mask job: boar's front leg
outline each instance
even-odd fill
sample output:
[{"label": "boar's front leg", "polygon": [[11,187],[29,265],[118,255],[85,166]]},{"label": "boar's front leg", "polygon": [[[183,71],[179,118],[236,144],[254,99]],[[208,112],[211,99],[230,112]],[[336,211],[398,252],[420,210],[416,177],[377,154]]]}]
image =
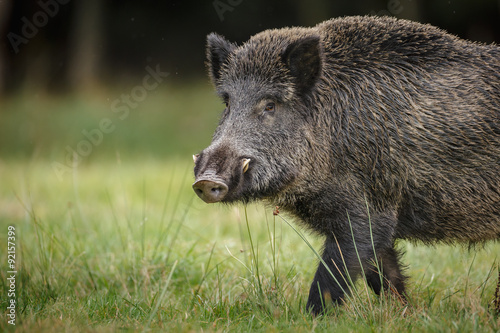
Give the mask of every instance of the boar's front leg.
[{"label": "boar's front leg", "polygon": [[361,271],[361,269],[352,240],[344,240],[328,236],[325,242],[322,256],[323,262],[320,262],[312,283],[306,308],[315,315],[324,313],[326,305],[333,301],[333,303],[340,303],[348,289],[350,278],[353,282]]},{"label": "boar's front leg", "polygon": [[375,293],[379,296],[383,285],[384,290],[389,290],[393,292],[405,303],[405,282],[406,278],[403,274],[399,262],[400,253],[393,247],[387,249],[379,251],[377,254],[378,260],[378,267],[373,265],[365,272],[368,285],[372,288]]},{"label": "boar's front leg", "polygon": [[[307,309],[316,315],[324,312],[328,302],[340,303],[349,290],[349,286],[356,280],[363,270],[368,283],[378,295],[383,287],[394,290],[402,296],[404,292],[404,277],[401,273],[397,253],[393,246],[392,236],[395,224],[394,213],[383,216],[372,217],[372,225],[374,229],[371,235],[369,225],[362,223],[356,224],[356,221],[352,219],[355,243],[350,232],[345,232],[340,235],[326,237],[322,256],[323,262],[320,262],[311,287],[307,304]],[[374,267],[376,253],[377,258],[380,268]]]}]

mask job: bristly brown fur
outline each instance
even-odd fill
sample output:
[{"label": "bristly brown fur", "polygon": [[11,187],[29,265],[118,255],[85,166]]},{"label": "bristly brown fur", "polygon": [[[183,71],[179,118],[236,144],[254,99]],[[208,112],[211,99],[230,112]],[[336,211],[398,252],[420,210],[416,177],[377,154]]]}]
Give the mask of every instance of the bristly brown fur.
[{"label": "bristly brown fur", "polygon": [[[346,289],[344,275],[359,276],[361,271],[357,255],[367,267],[376,259],[382,263],[383,280],[376,274],[367,275],[368,282],[377,293],[383,288],[405,295],[405,278],[400,269],[400,257],[393,244],[398,239],[418,240],[430,244],[437,242],[475,244],[500,238],[500,47],[465,41],[433,26],[385,17],[346,17],[326,21],[310,28],[288,28],[263,31],[241,45],[232,44],[219,35],[212,34],[208,36],[207,61],[210,76],[218,93],[227,105],[222,115],[211,145],[201,153],[196,162],[195,175],[205,179],[211,175],[229,188],[222,202],[248,201],[261,199],[295,216],[308,227],[326,238],[323,254],[324,261],[332,266],[333,277],[321,263],[311,286],[307,307],[315,313],[322,312],[321,294],[328,293],[334,302],[340,302]],[[248,171],[241,171],[241,159],[249,159]],[[339,267],[347,266],[347,272],[335,270],[333,262]]]}]

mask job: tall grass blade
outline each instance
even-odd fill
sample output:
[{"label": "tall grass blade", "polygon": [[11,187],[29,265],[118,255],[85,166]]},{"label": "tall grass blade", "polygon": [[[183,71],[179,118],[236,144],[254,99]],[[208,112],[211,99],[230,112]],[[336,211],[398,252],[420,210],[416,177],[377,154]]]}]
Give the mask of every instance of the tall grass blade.
[{"label": "tall grass blade", "polygon": [[149,328],[153,319],[157,313],[159,308],[165,297],[166,292],[171,280],[172,276],[174,272],[178,261],[176,260],[173,264],[172,268],[166,281],[159,298],[158,298],[156,302],[155,307],[151,313],[147,323],[143,332],[146,331],[146,328]]},{"label": "tall grass blade", "polygon": [[[251,266],[255,267],[257,281],[259,294],[262,296],[264,294],[261,281],[259,269],[258,255],[258,251],[256,255],[255,249],[249,225],[246,204],[244,207],[246,225],[249,239],[250,243],[250,246],[253,259],[253,265]],[[254,277],[255,279],[255,273],[254,275],[253,273]]]},{"label": "tall grass blade", "polygon": [[[359,254],[358,248],[356,245],[356,241],[355,239],[353,230],[352,225],[348,211],[346,211],[347,216],[351,233],[353,244],[356,254],[358,261],[360,265],[363,281],[366,281],[366,276],[364,268],[364,263],[363,263]],[[353,285],[353,290],[358,299],[361,300],[360,294],[358,293],[357,288],[354,287],[354,281],[351,280],[351,285]],[[368,297],[368,302],[370,310],[370,312],[373,312],[373,305],[372,305],[370,297]],[[364,283],[365,289],[368,296],[369,296],[369,293],[367,283]],[[359,303],[363,304],[363,301]],[[350,280],[350,276],[348,273],[349,278]]]}]

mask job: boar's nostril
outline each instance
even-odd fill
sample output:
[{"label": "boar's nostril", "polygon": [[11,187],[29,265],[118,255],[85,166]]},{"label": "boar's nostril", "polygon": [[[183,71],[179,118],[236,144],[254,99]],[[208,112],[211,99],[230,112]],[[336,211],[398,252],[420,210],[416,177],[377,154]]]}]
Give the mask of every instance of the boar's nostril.
[{"label": "boar's nostril", "polygon": [[228,187],[224,183],[215,181],[207,180],[199,180],[193,184],[193,188],[195,192],[201,199],[207,203],[213,203],[221,201],[224,198],[228,191]]}]

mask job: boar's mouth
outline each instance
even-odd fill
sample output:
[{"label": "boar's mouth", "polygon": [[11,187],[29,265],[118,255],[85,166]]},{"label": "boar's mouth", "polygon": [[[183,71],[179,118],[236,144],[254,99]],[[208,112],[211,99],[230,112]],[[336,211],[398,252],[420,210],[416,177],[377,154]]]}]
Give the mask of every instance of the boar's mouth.
[{"label": "boar's mouth", "polygon": [[[234,198],[229,198],[236,195],[237,190],[243,188],[244,178],[244,174],[248,171],[251,159],[247,158],[243,158],[237,159],[237,163],[220,168],[216,168],[208,167],[204,168],[198,165],[200,159],[198,154],[192,157],[196,165],[195,170],[196,179],[194,184],[192,186],[196,194],[206,203],[226,202],[236,199]],[[218,172],[214,169],[225,170]]]}]

